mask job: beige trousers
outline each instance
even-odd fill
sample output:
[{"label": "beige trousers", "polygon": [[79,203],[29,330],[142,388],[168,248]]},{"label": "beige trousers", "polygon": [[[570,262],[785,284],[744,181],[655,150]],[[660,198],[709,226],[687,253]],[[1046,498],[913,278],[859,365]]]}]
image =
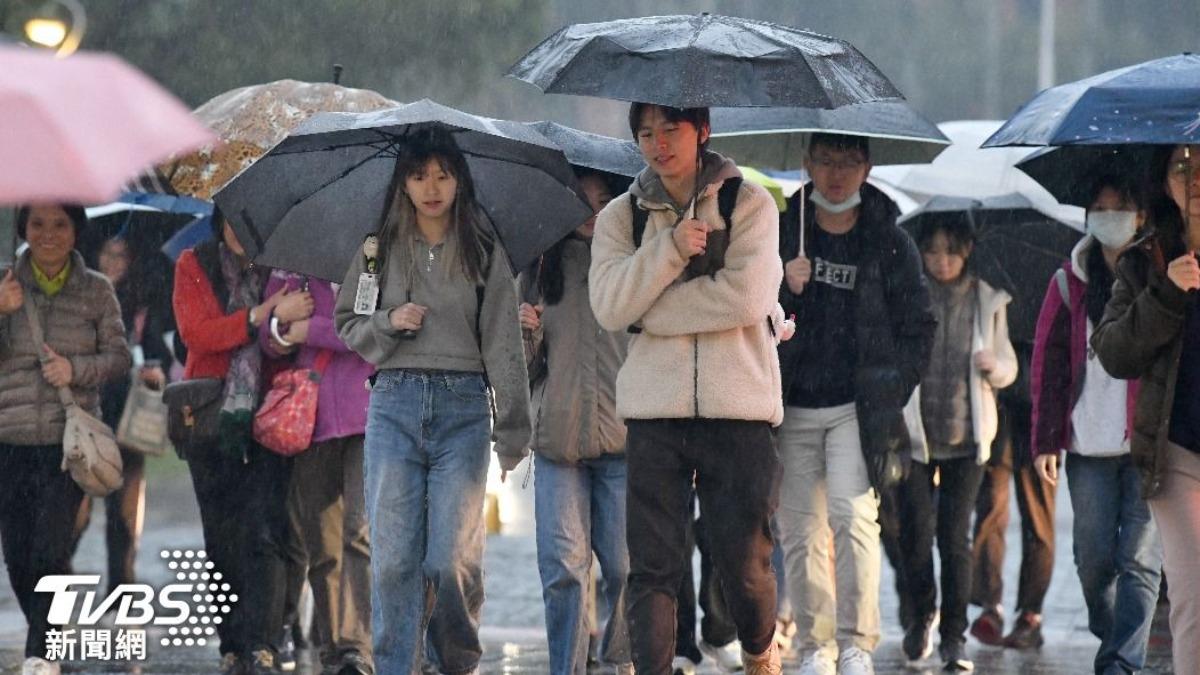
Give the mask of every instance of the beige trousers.
[{"label": "beige trousers", "polygon": [[1200,591],[1200,566],[1195,562],[1200,555],[1200,455],[1173,444],[1168,444],[1167,473],[1161,493],[1149,502],[1162,539],[1164,554],[1164,568],[1167,579],[1173,649],[1174,673],[1200,673]]}]

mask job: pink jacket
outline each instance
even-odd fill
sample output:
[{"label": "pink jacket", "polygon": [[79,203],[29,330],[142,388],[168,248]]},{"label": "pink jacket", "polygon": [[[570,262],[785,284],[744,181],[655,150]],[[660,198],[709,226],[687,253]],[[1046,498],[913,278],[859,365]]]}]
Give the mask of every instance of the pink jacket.
[{"label": "pink jacket", "polygon": [[[1031,367],[1032,421],[1031,451],[1034,457],[1047,454],[1056,454],[1071,447],[1072,430],[1071,415],[1082,393],[1088,348],[1085,299],[1087,284],[1084,257],[1095,240],[1089,235],[1078,244],[1072,254],[1072,260],[1064,263],[1062,269],[1066,276],[1068,301],[1064,302],[1058,274],[1051,278],[1037,321]],[[1138,380],[1129,380],[1126,401],[1126,438],[1132,428]]]}]

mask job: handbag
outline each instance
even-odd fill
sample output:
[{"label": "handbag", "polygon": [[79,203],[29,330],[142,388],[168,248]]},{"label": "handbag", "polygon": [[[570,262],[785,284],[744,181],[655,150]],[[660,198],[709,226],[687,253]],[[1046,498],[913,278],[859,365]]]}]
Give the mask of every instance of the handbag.
[{"label": "handbag", "polygon": [[271,451],[284,456],[295,456],[310,447],[315,426],[318,400],[319,383],[332,357],[332,350],[321,350],[311,369],[296,368],[283,371],[274,375],[271,387],[255,416],[253,424],[253,434],[256,441]]},{"label": "handbag", "polygon": [[219,437],[219,416],[224,400],[224,378],[198,378],[172,383],[166,386],[162,392],[163,401],[167,407],[167,431],[169,439],[182,457],[194,449],[201,449],[214,443]]},{"label": "handbag", "polygon": [[[56,388],[66,415],[63,438],[63,458],[61,467],[63,471],[68,471],[75,482],[86,494],[98,498],[107,496],[123,486],[123,464],[113,431],[99,419],[78,407],[69,386]],[[31,297],[23,303],[32,332],[40,363],[45,364],[48,360],[39,313]]]},{"label": "handbag", "polygon": [[163,392],[150,387],[135,375],[116,431],[116,437],[119,447],[145,454],[156,456],[163,456],[170,445],[168,434],[168,409],[163,400]]}]

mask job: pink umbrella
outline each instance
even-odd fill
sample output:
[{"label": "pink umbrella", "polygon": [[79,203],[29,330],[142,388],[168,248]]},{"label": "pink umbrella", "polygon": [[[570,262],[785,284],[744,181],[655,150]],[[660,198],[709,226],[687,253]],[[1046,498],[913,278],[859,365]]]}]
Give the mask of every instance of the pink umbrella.
[{"label": "pink umbrella", "polygon": [[176,153],[190,151],[215,139],[212,133],[193,117],[185,105],[145,75],[113,54],[82,53],[63,59],[27,48],[0,47],[0,160],[0,204],[43,202],[97,203],[111,201],[120,191],[123,184],[150,166]]}]

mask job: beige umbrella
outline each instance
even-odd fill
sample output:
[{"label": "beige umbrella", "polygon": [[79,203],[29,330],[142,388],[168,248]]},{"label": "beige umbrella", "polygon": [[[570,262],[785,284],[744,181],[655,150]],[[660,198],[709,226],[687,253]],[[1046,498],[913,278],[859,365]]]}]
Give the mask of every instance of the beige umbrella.
[{"label": "beige umbrella", "polygon": [[349,88],[326,82],[313,83],[287,79],[234,89],[209,100],[194,111],[195,116],[215,132],[221,141],[175,160],[162,169],[179,193],[208,199],[227,182],[254,162],[309,117],[318,112],[367,112],[401,105],[371,90]]}]

